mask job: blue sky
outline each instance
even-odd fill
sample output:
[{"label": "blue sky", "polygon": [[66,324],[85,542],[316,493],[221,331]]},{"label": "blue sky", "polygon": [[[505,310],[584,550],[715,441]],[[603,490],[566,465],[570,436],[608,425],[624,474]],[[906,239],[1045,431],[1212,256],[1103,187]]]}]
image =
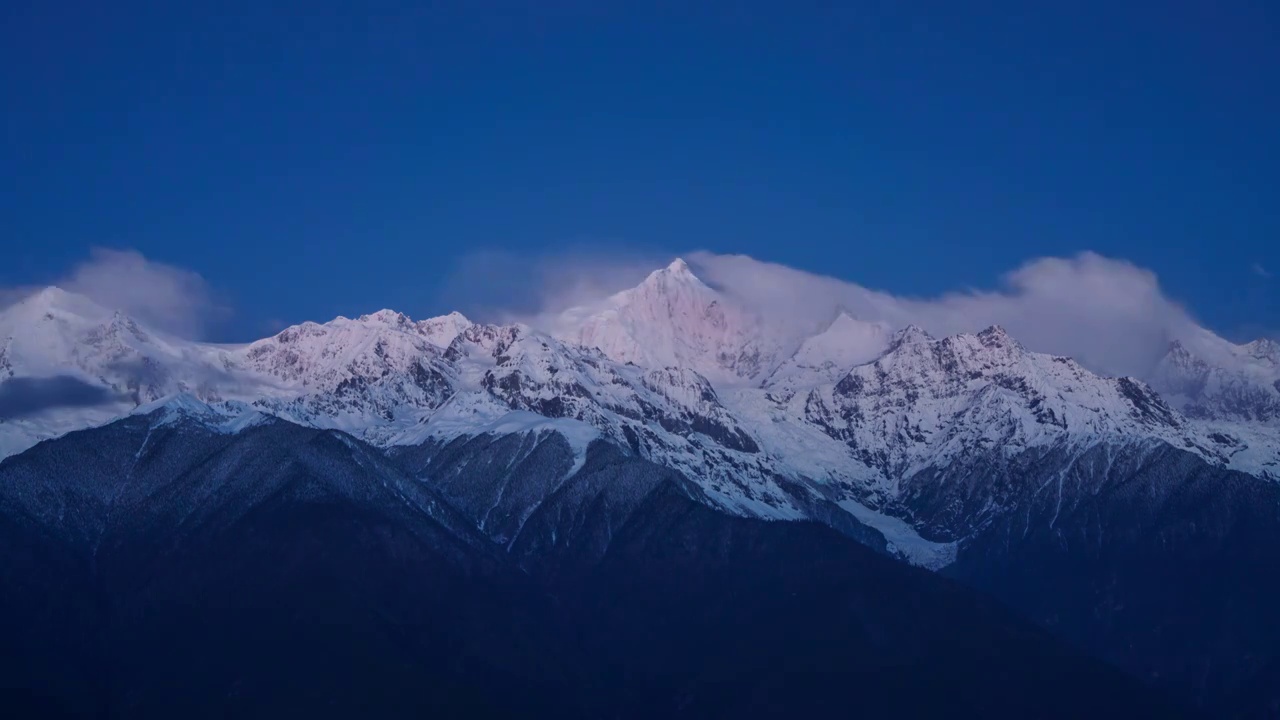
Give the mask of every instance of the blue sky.
[{"label": "blue sky", "polygon": [[1166,292],[1215,329],[1236,338],[1280,329],[1280,226],[1280,8],[1273,3],[754,3],[564,3],[333,3],[320,0],[289,8],[269,3],[5,3],[0,12],[0,81],[5,104],[0,139],[0,286],[52,282],[99,247],[126,249],[201,274],[234,311],[214,331],[219,338],[257,337],[273,323],[353,315],[389,305],[418,316],[447,310],[458,267],[484,251],[538,259],[576,250],[664,255],[699,249],[748,255],[910,296],[997,285],[1004,274],[1035,258],[1093,251],[1156,271]]}]

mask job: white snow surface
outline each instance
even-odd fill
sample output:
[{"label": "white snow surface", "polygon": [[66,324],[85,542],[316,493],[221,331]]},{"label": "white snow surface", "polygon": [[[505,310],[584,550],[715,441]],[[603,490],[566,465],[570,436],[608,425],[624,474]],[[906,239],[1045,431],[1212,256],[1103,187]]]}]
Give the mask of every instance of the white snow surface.
[{"label": "white snow surface", "polygon": [[1272,393],[1280,395],[1277,347],[1265,341],[1237,347],[1207,332],[1176,344],[1151,379],[1164,396],[1139,380],[1097,376],[1071,359],[1029,352],[1000,328],[935,340],[914,326],[897,330],[840,313],[819,333],[795,343],[697,278],[679,259],[600,305],[567,311],[553,336],[522,325],[476,325],[457,313],[418,322],[394,311],[299,325],[246,345],[216,345],[173,338],[77,295],[50,287],[0,312],[0,381],[69,377],[103,391],[102,403],[68,407],[56,403],[0,419],[0,457],[12,455],[45,438],[111,421],[131,412],[165,411],[161,418],[194,417],[221,432],[237,432],[273,416],[316,427],[340,429],[380,447],[483,434],[558,433],[568,440],[580,468],[589,444],[599,438],[685,474],[725,511],[773,519],[808,517],[813,501],[829,502],[884,534],[896,553],[920,565],[939,568],[954,559],[956,543],[931,541],[893,513],[904,477],[977,457],[1007,458],[1032,449],[1055,448],[1081,454],[1094,446],[1160,442],[1186,449],[1215,464],[1271,479],[1280,478],[1280,410],[1272,415]]}]

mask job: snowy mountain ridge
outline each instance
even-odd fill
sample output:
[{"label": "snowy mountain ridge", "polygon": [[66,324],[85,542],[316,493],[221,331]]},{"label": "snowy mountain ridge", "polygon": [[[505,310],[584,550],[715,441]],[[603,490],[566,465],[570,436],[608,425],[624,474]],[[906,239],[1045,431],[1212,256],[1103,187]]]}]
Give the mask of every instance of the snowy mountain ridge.
[{"label": "snowy mountain ridge", "polygon": [[1257,340],[1243,345],[1234,345],[1214,336],[1207,336],[1194,346],[1175,340],[1154,371],[1151,382],[1188,416],[1208,420],[1235,420],[1280,426],[1280,345],[1268,339]]},{"label": "snowy mountain ridge", "polygon": [[[0,377],[31,384],[66,376],[97,392],[97,402],[50,402],[47,407],[0,418],[0,455],[14,454],[45,438],[110,421],[141,406],[209,417],[228,433],[272,415],[313,427],[339,429],[383,447],[485,434],[557,432],[569,439],[580,464],[587,445],[598,438],[682,472],[702,488],[710,502],[737,514],[774,518],[850,516],[884,534],[898,554],[933,568],[950,562],[956,540],[933,533],[933,541],[923,538],[900,502],[928,474],[981,462],[1003,467],[1049,452],[1077,458],[1099,447],[1138,453],[1161,444],[1186,450],[1215,465],[1280,479],[1280,443],[1275,428],[1275,344],[1214,345],[1216,364],[1175,345],[1152,379],[1155,389],[1138,379],[1100,377],[1070,359],[1031,352],[1000,328],[936,339],[916,327],[894,330],[841,313],[823,330],[792,348],[774,338],[759,319],[698,279],[679,259],[596,307],[567,311],[554,337],[523,325],[476,325],[457,313],[417,322],[394,310],[295,326],[247,345],[214,345],[174,339],[82,298],[52,287],[0,312]],[[994,508],[1003,502],[994,489],[975,488]]]}]

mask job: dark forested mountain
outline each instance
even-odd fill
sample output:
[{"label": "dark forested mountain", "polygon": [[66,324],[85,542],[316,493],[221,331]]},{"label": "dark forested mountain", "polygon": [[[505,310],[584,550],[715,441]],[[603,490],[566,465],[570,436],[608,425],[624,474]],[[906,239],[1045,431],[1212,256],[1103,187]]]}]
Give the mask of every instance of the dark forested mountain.
[{"label": "dark forested mountain", "polygon": [[1244,717],[1280,716],[1280,620],[1273,611],[1280,599],[1280,581],[1268,568],[1280,567],[1280,487],[1240,473],[1213,467],[1191,454],[1163,446],[1146,453],[1111,454],[1100,448],[1065,466],[1052,457],[1029,460],[1012,474],[1027,491],[1017,508],[976,533],[944,573],[990,592],[1066,639],[1151,682],[1216,710],[1238,709]]},{"label": "dark forested mountain", "polygon": [[[0,655],[8,708],[22,712],[91,717],[349,716],[778,717],[817,712],[875,717],[944,713],[962,717],[1072,717],[1118,707],[1140,715],[1175,713],[1175,706],[1114,669],[1071,650],[992,601],[938,575],[900,563],[820,524],[735,518],[707,506],[683,477],[602,444],[570,479],[559,486],[504,545],[469,520],[479,505],[448,502],[430,482],[414,479],[375,449],[345,434],[268,419],[231,433],[186,408],[166,408],[42,444],[0,464],[0,552],[4,552]],[[510,523],[505,513],[484,523]]]}]

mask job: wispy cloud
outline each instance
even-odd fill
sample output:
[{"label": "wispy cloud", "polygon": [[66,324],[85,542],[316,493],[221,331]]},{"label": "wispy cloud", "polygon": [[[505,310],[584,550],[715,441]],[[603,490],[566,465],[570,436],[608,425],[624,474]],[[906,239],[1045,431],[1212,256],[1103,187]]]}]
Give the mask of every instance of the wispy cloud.
[{"label": "wispy cloud", "polygon": [[1251,269],[1254,274],[1264,279],[1272,279],[1272,273],[1260,263],[1256,262],[1252,264]]},{"label": "wispy cloud", "polygon": [[112,309],[119,309],[156,328],[190,337],[201,335],[210,324],[224,318],[228,309],[215,301],[212,291],[203,277],[195,272],[148,259],[136,251],[94,248],[88,260],[78,265],[64,283],[64,289],[85,295]]},{"label": "wispy cloud", "polygon": [[[229,308],[217,301],[209,285],[201,275],[192,271],[148,259],[137,251],[102,248],[94,248],[87,259],[77,264],[67,275],[53,282],[64,290],[86,296],[108,309],[122,311],[153,328],[185,337],[200,337],[212,326],[229,316]],[[38,289],[34,287],[0,288],[0,308]]]},{"label": "wispy cloud", "polygon": [[875,290],[857,284],[743,257],[694,253],[695,267],[706,279],[763,314],[797,327],[828,319],[841,307],[864,320],[883,322],[898,328],[913,323],[938,336],[976,331],[993,324],[1000,324],[1027,346],[1038,351],[1072,356],[1094,369],[1110,374],[1144,374],[1164,354],[1171,339],[1194,337],[1197,325],[1185,309],[1164,294],[1154,273],[1127,262],[1085,252],[1072,258],[1043,258],[1032,261],[1007,274],[998,289],[959,291],[932,298],[911,298]]}]

